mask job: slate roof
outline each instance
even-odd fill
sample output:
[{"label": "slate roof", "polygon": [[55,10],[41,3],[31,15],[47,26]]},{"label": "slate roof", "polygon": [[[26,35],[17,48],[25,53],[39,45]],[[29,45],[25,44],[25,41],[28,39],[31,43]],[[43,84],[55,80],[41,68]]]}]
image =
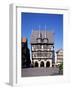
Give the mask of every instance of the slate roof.
[{"label": "slate roof", "polygon": [[[31,37],[30,40],[31,40],[30,43],[32,44],[37,43],[37,38],[40,38],[41,35],[41,39],[44,39],[46,37],[48,39],[48,43],[54,43],[54,32],[50,32],[46,30],[47,31],[43,30],[41,31],[37,30],[36,30],[32,31]],[[46,36],[45,37],[45,35],[46,35]]]}]

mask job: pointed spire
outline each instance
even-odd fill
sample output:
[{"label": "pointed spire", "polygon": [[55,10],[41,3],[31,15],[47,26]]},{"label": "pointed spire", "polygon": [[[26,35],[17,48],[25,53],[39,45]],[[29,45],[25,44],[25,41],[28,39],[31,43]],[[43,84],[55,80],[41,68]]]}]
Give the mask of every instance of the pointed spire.
[{"label": "pointed spire", "polygon": [[40,36],[40,24],[39,26],[39,38]]},{"label": "pointed spire", "polygon": [[46,37],[46,23],[45,25],[45,39]]},{"label": "pointed spire", "polygon": [[45,31],[46,29],[46,23],[45,25]]}]

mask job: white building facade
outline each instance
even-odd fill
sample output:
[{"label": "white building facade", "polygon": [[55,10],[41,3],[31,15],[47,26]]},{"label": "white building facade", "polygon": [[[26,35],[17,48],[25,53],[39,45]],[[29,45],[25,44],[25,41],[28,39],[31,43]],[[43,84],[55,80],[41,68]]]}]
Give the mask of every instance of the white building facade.
[{"label": "white building facade", "polygon": [[64,50],[61,49],[57,50],[56,54],[58,55],[56,55],[57,57],[56,65],[58,65],[62,63],[63,63],[63,51]]}]

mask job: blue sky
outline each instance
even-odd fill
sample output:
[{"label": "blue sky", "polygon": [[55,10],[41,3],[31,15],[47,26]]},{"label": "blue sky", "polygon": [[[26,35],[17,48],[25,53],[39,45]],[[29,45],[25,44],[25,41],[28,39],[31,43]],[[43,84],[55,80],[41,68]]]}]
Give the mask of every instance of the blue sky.
[{"label": "blue sky", "polygon": [[61,48],[63,48],[63,15],[61,14],[44,14],[40,13],[42,14],[38,13],[26,13],[22,12],[21,15],[21,34],[22,38],[25,37],[28,39],[28,47],[31,48],[30,43],[30,36],[33,28],[33,30],[39,30],[39,26],[40,26],[40,30],[45,30],[45,26],[46,24],[46,28],[49,32],[50,31],[54,32],[55,46],[55,50],[57,50]]}]

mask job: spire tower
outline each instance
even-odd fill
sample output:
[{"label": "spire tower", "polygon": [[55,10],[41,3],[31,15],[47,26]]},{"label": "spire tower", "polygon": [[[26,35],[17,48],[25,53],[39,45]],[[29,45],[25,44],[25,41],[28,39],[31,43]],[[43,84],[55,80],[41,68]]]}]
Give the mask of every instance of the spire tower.
[{"label": "spire tower", "polygon": [[46,37],[46,23],[45,25],[45,39]]}]

